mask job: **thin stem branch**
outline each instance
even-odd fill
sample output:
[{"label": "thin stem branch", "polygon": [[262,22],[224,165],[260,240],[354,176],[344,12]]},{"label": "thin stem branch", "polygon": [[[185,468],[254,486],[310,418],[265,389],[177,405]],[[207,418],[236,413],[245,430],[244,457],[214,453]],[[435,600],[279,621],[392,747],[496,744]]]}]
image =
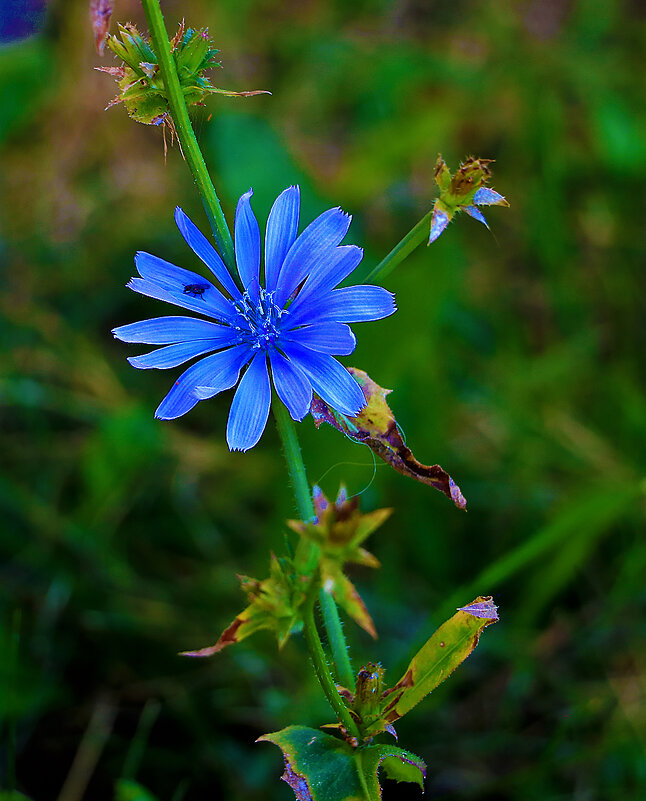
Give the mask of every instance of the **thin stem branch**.
[{"label": "thin stem branch", "polygon": [[151,38],[166,91],[172,117],[181,149],[194,177],[219,249],[224,260],[230,270],[234,271],[235,263],[233,241],[217,195],[212,183],[190,121],[164,21],[160,6],[159,0],[141,0],[150,31]]},{"label": "thin stem branch", "polygon": [[339,683],[354,693],[355,688],[354,675],[342,626],[336,603],[331,593],[330,594],[324,586],[319,593],[319,601],[323,614],[324,621]]},{"label": "thin stem branch", "polygon": [[330,673],[326,658],[320,639],[314,618],[314,605],[316,597],[312,592],[307,602],[304,611],[304,634],[317,676],[324,692],[339,721],[349,735],[360,740],[360,734],[357,726],[340,696]]},{"label": "thin stem branch", "polygon": [[430,222],[433,211],[429,211],[414,227],[390,252],[378,265],[371,270],[364,280],[364,282],[368,283],[377,279],[382,279],[386,276],[428,238],[430,231]]}]

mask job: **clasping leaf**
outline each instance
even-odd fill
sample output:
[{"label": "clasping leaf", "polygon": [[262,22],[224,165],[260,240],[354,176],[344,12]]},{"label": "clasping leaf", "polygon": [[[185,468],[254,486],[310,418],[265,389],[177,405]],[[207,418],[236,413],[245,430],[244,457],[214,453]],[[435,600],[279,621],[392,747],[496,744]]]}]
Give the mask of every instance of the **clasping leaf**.
[{"label": "clasping leaf", "polygon": [[380,801],[381,789],[378,775],[380,771],[389,779],[417,783],[422,789],[426,771],[425,763],[417,756],[396,746],[386,745],[370,745],[354,748],[344,741],[314,729],[302,726],[290,726],[278,732],[264,735],[257,741],[271,742],[282,749],[286,769],[281,777],[293,790],[297,801]]}]

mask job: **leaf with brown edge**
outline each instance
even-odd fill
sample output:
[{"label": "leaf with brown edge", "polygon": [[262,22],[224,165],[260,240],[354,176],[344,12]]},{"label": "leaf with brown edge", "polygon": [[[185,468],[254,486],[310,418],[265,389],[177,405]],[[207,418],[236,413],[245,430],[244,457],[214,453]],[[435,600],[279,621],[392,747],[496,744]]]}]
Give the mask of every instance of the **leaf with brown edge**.
[{"label": "leaf with brown edge", "polygon": [[315,395],[310,410],[317,428],[325,421],[350,438],[358,442],[369,446],[374,453],[401,474],[433,487],[444,494],[453,501],[458,508],[466,510],[466,501],[459,488],[445,470],[438,465],[427,466],[418,461],[404,442],[393,414],[385,399],[392,390],[384,389],[375,382],[362,370],[350,367],[348,369],[360,386],[366,399],[366,405],[357,417],[348,417],[337,412]]},{"label": "leaf with brown edge", "polygon": [[114,8],[114,4],[113,0],[90,0],[90,18],[94,34],[96,50],[99,55],[103,55],[111,18]]},{"label": "leaf with brown edge", "polygon": [[497,609],[490,596],[484,597],[480,596],[470,604],[462,608],[439,628],[413,658],[404,675],[395,686],[384,695],[383,717],[385,721],[392,723],[404,715],[449,676],[473,651],[478,643],[481,632],[489,625],[498,621]]},{"label": "leaf with brown edge", "polygon": [[239,575],[241,586],[251,603],[231,622],[214,645],[196,650],[182,652],[183,656],[198,657],[206,657],[214,655],[228,646],[239,642],[256,632],[263,629],[272,630],[277,635],[279,648],[283,646],[292,632],[302,625],[302,609],[310,579],[296,574],[290,560],[284,558],[279,559],[272,553],[270,567],[270,577],[262,581]]},{"label": "leaf with brown edge", "polygon": [[380,773],[391,779],[416,783],[423,789],[426,767],[423,761],[414,754],[392,745],[366,745],[354,748],[344,741],[315,729],[303,726],[290,726],[282,730],[261,736],[257,742],[269,742],[278,746],[283,753],[285,769],[281,777],[293,790],[297,801],[381,801]]}]

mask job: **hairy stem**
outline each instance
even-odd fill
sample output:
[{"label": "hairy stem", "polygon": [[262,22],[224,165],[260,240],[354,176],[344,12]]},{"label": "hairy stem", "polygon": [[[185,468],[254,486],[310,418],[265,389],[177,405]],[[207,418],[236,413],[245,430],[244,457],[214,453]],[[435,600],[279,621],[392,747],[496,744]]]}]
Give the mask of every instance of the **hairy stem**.
[{"label": "hairy stem", "polygon": [[429,211],[414,227],[390,252],[378,265],[371,270],[364,280],[364,282],[369,283],[377,279],[382,279],[386,276],[428,238],[430,231],[430,222],[433,211]]},{"label": "hairy stem", "polygon": [[281,401],[274,395],[272,406],[279,434],[281,438],[290,478],[292,484],[298,511],[303,521],[309,521],[314,519],[315,513],[305,468],[295,426],[288,411]]},{"label": "hairy stem", "polygon": [[310,597],[306,604],[304,614],[304,633],[309,652],[318,678],[322,688],[339,721],[349,735],[360,740],[360,734],[356,724],[350,715],[340,695],[332,678],[316,625],[314,617],[314,605],[316,597],[314,593],[310,593]]},{"label": "hairy stem", "polygon": [[336,603],[331,593],[324,587],[319,591],[319,601],[323,615],[326,630],[339,683],[354,693],[355,688],[353,671]]},{"label": "hairy stem", "polygon": [[235,264],[233,241],[217,195],[211,180],[191,124],[177,73],[175,61],[171,51],[170,44],[159,2],[159,0],[141,0],[150,31],[152,42],[166,91],[173,121],[182,152],[190,168],[202,199],[216,242],[223,258],[230,270],[234,272]]},{"label": "hairy stem", "polygon": [[[272,407],[281,438],[298,510],[302,520],[306,521],[314,519],[315,515],[311,494],[295,426],[287,410],[278,398],[274,397]],[[343,726],[352,736],[359,737],[358,729],[349,714],[332,678],[314,620],[314,607],[318,581],[314,576],[304,615],[304,630],[306,642],[320,683],[325,694]],[[347,647],[334,598],[325,589],[321,589],[319,598],[335,665],[335,671],[340,683],[352,690],[354,686],[353,674],[347,651]],[[314,543],[301,538],[296,553],[296,562],[303,571],[311,576],[316,570],[321,549]]]}]

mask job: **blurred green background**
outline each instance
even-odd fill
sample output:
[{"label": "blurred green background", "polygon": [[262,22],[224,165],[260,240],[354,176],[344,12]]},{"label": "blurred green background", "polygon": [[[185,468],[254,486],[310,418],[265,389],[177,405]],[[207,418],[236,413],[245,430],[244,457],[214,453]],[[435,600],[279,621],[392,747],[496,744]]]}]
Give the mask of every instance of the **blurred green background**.
[{"label": "blurred green background", "polygon": [[[303,221],[336,204],[355,215],[348,240],[367,248],[363,268],[371,268],[427,212],[435,195],[433,164],[440,151],[452,169],[468,154],[496,159],[493,185],[512,205],[486,213],[494,235],[464,215],[430,248],[422,247],[384,282],[398,295],[398,315],[355,330],[360,344],[348,363],[362,368],[392,392],[390,403],[417,458],[449,470],[470,503],[465,515],[438,493],[390,471],[329,427],[316,432],[310,417],[299,427],[310,479],[332,496],[343,479],[367,509],[393,505],[395,513],[368,543],[384,568],[352,574],[377,623],[380,639],[374,643],[351,623],[346,626],[355,665],[381,659],[393,680],[438,622],[479,593],[494,595],[502,617],[462,668],[398,726],[400,742],[429,763],[426,798],[531,801],[646,798],[646,553],[643,482],[646,469],[643,188],[646,177],[646,143],[643,84],[646,13],[636,0],[453,0],[300,0],[167,0],[167,25],[208,26],[224,62],[213,83],[230,89],[270,89],[274,95],[243,99],[214,98],[195,118],[196,131],[230,219],[238,195],[253,185],[255,211],[264,222],[273,197],[291,182],[303,186]],[[135,371],[124,358],[140,351],[113,340],[110,328],[169,311],[125,289],[138,248],[194,269],[198,263],[173,226],[173,208],[180,204],[203,229],[207,224],[187,168],[175,146],[165,162],[161,130],[132,123],[121,107],[103,110],[117,88],[95,65],[116,63],[94,52],[86,1],[52,0],[39,34],[0,46],[0,415],[0,743],[0,784],[15,786],[35,801],[109,800],[119,777],[136,778],[162,801],[219,797],[249,801],[291,799],[277,749],[253,740],[292,722],[319,725],[331,719],[298,636],[280,652],[266,632],[207,661],[184,661],[176,652],[211,644],[244,604],[235,573],[265,577],[269,551],[282,549],[286,518],[295,515],[275,429],[249,454],[229,454],[223,439],[231,393],[202,405],[174,424],[154,421],[153,411],[179,371]],[[135,0],[116,0],[115,20],[146,24]],[[419,798],[419,791],[387,784],[384,799]]]}]

